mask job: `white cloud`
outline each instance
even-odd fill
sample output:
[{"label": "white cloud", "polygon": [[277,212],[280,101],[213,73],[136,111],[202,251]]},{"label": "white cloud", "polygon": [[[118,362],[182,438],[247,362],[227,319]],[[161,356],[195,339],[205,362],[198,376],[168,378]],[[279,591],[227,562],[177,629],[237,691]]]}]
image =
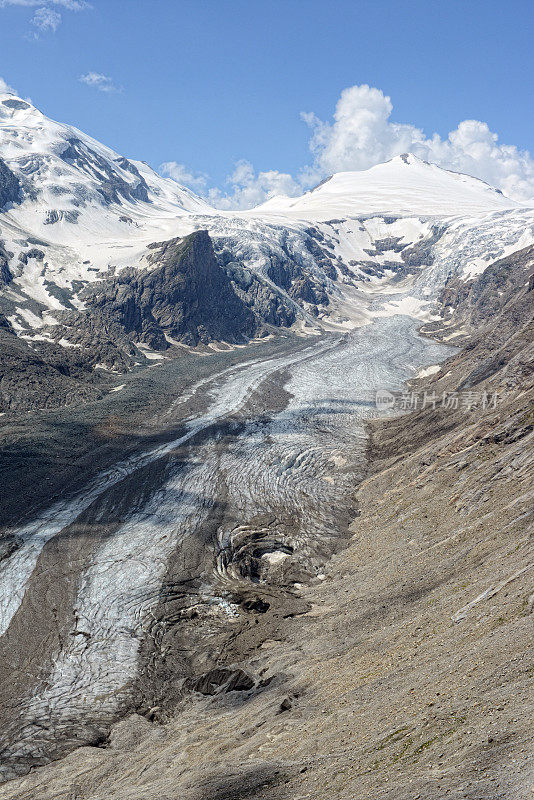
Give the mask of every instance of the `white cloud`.
[{"label": "white cloud", "polygon": [[27,7],[48,6],[56,6],[66,9],[64,10],[79,11],[92,8],[91,4],[83,0],[0,0],[0,8],[11,6]]},{"label": "white cloud", "polygon": [[79,81],[102,92],[111,93],[122,91],[123,90],[115,85],[112,78],[101,73],[91,71],[79,77]]},{"label": "white cloud", "polygon": [[323,122],[313,114],[303,114],[303,118],[312,130],[310,149],[314,157],[313,169],[320,178],[337,171],[365,169],[405,152],[412,152],[422,158],[445,168],[467,173],[486,181],[514,199],[522,201],[534,198],[534,161],[527,151],[521,151],[515,146],[498,144],[498,134],[491,131],[486,123],[475,120],[465,120],[443,140],[437,133],[427,138],[418,127],[390,122],[392,103],[380,90],[366,85],[349,87],[341,93],[332,122]]},{"label": "white cloud", "polygon": [[217,188],[208,188],[209,176],[203,173],[194,173],[185,166],[174,161],[165,163],[160,166],[160,171],[177,182],[195,191],[207,200],[213,206],[224,209],[243,209],[250,208],[277,194],[297,194],[302,191],[301,184],[289,175],[273,170],[256,174],[251,163],[246,160],[241,160],[236,163],[233,173],[226,180],[227,192]]},{"label": "white cloud", "polygon": [[237,208],[241,209],[250,208],[276,195],[283,194],[297,194],[301,192],[300,184],[290,175],[286,173],[281,173],[275,170],[263,171],[256,174],[252,164],[246,160],[240,160],[235,166],[234,172],[229,176],[226,182],[230,187],[230,191],[222,192],[218,189],[211,189],[208,193],[208,199],[214,206],[225,209]]},{"label": "white cloud", "polygon": [[48,7],[41,7],[36,10],[34,15],[31,20],[31,23],[41,32],[56,31],[62,20],[61,14],[52,8]]},{"label": "white cloud", "polygon": [[0,93],[7,93],[16,94],[15,90],[10,86],[7,83],[0,75]]},{"label": "white cloud", "polygon": [[0,0],[0,9],[9,7],[34,8],[36,9],[30,21],[33,27],[33,31],[26,37],[32,39],[38,39],[42,33],[55,32],[58,28],[62,21],[62,16],[58,9],[77,12],[92,8],[91,4],[85,0]]},{"label": "white cloud", "polygon": [[183,165],[175,161],[163,163],[160,167],[160,171],[165,175],[171,178],[180,184],[195,190],[203,192],[206,187],[208,178],[205,174],[199,173],[195,173]]}]

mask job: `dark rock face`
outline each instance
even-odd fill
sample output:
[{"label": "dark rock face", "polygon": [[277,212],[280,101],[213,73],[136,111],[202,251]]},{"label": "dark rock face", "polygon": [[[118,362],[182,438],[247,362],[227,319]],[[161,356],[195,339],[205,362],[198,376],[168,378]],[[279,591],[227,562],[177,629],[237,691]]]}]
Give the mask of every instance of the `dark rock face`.
[{"label": "dark rock face", "polygon": [[16,175],[12,172],[4,161],[0,157],[0,209],[3,209],[8,203],[18,203],[21,201],[22,191],[21,185]]},{"label": "dark rock face", "polygon": [[374,243],[374,249],[363,249],[369,256],[374,257],[385,252],[393,252],[398,253],[404,250],[406,245],[402,243],[402,237],[391,236],[381,239],[377,239]]},{"label": "dark rock face", "polygon": [[448,308],[459,309],[471,326],[476,327],[481,323],[490,321],[505,309],[511,297],[521,291],[526,283],[533,278],[532,270],[534,266],[534,245],[496,261],[474,280],[464,281],[454,278],[448,280],[439,298],[445,314]]},{"label": "dark rock face", "polygon": [[0,313],[0,331],[2,330],[6,331],[10,333],[14,333],[13,329],[9,321],[5,316],[5,315]]},{"label": "dark rock face", "polygon": [[[17,337],[5,316],[0,316],[0,411],[57,407],[99,396],[102,375],[93,371],[96,366],[124,374],[143,358],[135,344],[144,344],[154,350],[163,351],[170,347],[169,340],[191,346],[218,341],[242,343],[262,329],[264,325],[289,326],[295,321],[295,312],[289,301],[236,262],[223,269],[217,260],[207,231],[198,231],[183,239],[177,239],[151,245],[148,257],[150,267],[144,271],[126,269],[117,276],[80,289],[79,296],[85,300],[86,309],[82,312],[75,309],[66,290],[49,281],[45,282],[48,293],[59,299],[68,310],[55,312],[58,323],[43,331],[51,341],[27,341]],[[0,243],[0,285],[12,280],[8,254]],[[301,277],[291,290],[313,302],[317,295],[309,282]],[[20,254],[20,261],[26,263],[31,259],[44,260],[44,252],[36,246]],[[59,345],[65,339],[72,347]]]},{"label": "dark rock face", "polygon": [[263,283],[255,275],[245,291],[238,284],[234,284],[234,289],[237,295],[242,298],[246,305],[251,308],[258,318],[269,325],[277,327],[288,327],[293,324],[296,318],[295,310],[278,294]]},{"label": "dark rock face", "polygon": [[55,224],[63,220],[73,224],[77,224],[79,212],[74,210],[49,210],[46,215],[44,224],[49,225]]},{"label": "dark rock face", "polygon": [[381,277],[386,269],[395,273],[394,281],[400,281],[412,274],[416,274],[425,266],[431,265],[434,260],[432,249],[444,233],[445,228],[436,225],[432,227],[431,234],[420,241],[408,246],[402,242],[401,237],[388,237],[378,240],[374,244],[374,249],[364,249],[369,256],[374,257],[388,252],[399,253],[403,263],[391,260],[380,263],[375,261],[361,262],[358,265],[365,274]]},{"label": "dark rock face", "polygon": [[44,252],[39,249],[34,247],[25,252],[22,252],[19,256],[19,261],[24,264],[27,264],[29,259],[34,259],[39,261],[43,261],[45,256]]},{"label": "dark rock face", "polygon": [[79,353],[75,355],[61,347],[52,345],[33,348],[25,341],[15,336],[6,318],[0,315],[0,413],[10,410],[20,411],[41,408],[51,408],[81,402],[99,397],[103,394],[93,382],[93,378],[89,366],[82,363],[83,356]]},{"label": "dark rock face", "polygon": [[143,343],[155,350],[166,350],[169,346],[166,336],[187,345],[207,344],[212,341],[241,342],[255,333],[258,323],[252,311],[235,290],[229,277],[217,262],[207,231],[198,231],[183,239],[176,239],[152,245],[148,259],[151,265],[149,271],[125,270],[116,277],[88,287],[83,294],[88,311],[72,314],[67,313],[61,316],[62,327],[50,332],[57,338],[63,336],[73,343],[99,351],[102,362],[117,369],[125,368],[126,364],[117,364],[117,357],[134,353],[132,341]]},{"label": "dark rock face", "polygon": [[29,104],[23,101],[16,98],[9,98],[9,99],[2,101],[2,105],[8,108],[15,110],[22,110],[30,108]]},{"label": "dark rock face", "polygon": [[213,695],[223,692],[225,693],[235,691],[247,691],[254,687],[255,683],[252,677],[243,670],[239,668],[233,670],[228,668],[216,668],[196,678],[186,680],[186,689],[198,692],[205,695]]},{"label": "dark rock face", "polygon": [[[295,310],[283,295],[261,280],[238,261],[234,261],[234,254],[226,247],[216,254],[217,260],[221,267],[230,279],[234,290],[237,295],[253,312],[258,319],[270,325],[277,327],[291,326],[296,318]],[[285,272],[280,272],[281,279],[285,281],[288,277]],[[278,286],[285,288],[276,281],[272,281]]]},{"label": "dark rock face", "polygon": [[[369,256],[370,260],[352,260],[348,263],[353,267],[358,267],[361,273],[368,276],[383,277],[386,270],[394,273],[393,282],[399,282],[411,275],[417,274],[423,267],[432,265],[434,261],[433,247],[445,233],[446,226],[433,225],[428,236],[410,245],[402,241],[402,237],[390,236],[375,240],[372,247],[364,248],[364,252]],[[381,261],[375,260],[379,256],[390,254],[400,254],[402,262],[391,259]],[[394,217],[383,217],[383,221],[387,224],[392,224],[398,219]],[[337,262],[336,266],[343,274],[347,274],[342,264]]]},{"label": "dark rock face", "polygon": [[89,311],[64,320],[68,326],[67,336],[71,342],[80,337],[82,345],[89,325],[96,334],[99,328],[104,329],[116,339],[122,331],[122,337],[143,343],[156,350],[165,350],[169,346],[166,335],[187,345],[207,344],[211,341],[241,342],[255,333],[258,322],[250,309],[235,291],[228,276],[218,265],[209,235],[206,231],[198,231],[183,239],[175,239],[152,246],[149,261],[152,268],[145,272],[126,270],[115,278],[100,283],[87,289],[84,297]]},{"label": "dark rock face", "polygon": [[[216,237],[215,244],[218,261],[231,278],[237,291],[258,317],[271,325],[282,327],[291,325],[295,321],[299,306],[308,303],[312,308],[307,310],[317,314],[318,310],[312,306],[319,304],[328,305],[329,301],[327,290],[330,280],[337,280],[337,271],[333,264],[333,255],[327,252],[324,234],[312,227],[304,229],[304,235],[299,235],[297,247],[291,233],[273,224],[272,231],[276,240],[276,248],[271,248],[262,243],[257,254],[265,262],[264,270],[269,282],[264,281],[245,267],[239,260],[249,258],[253,251],[239,239],[231,236]],[[327,277],[319,277],[316,272],[317,267],[321,268]]]},{"label": "dark rock face", "polygon": [[4,247],[2,242],[0,240],[0,287],[5,285],[9,283],[14,278],[9,267],[9,255],[6,251]]},{"label": "dark rock face", "polygon": [[[328,305],[329,299],[324,287],[307,274],[302,265],[295,262],[294,258],[288,249],[284,249],[285,258],[281,260],[276,256],[271,256],[271,263],[267,271],[268,277],[278,286],[286,291],[291,298],[297,301],[303,301],[313,305],[320,304]],[[336,273],[330,261],[311,236],[307,242],[307,250],[313,254],[320,252],[321,256],[320,262],[322,267],[326,266],[329,276]]]},{"label": "dark rock face", "polygon": [[[446,227],[434,226],[433,225],[431,235],[409,247],[402,248],[401,257],[407,268],[412,267],[419,268],[426,265],[431,265],[433,262],[432,248],[439,240],[443,236]],[[411,270],[407,269],[407,273]]]},{"label": "dark rock face", "polygon": [[120,203],[121,198],[137,200],[148,202],[148,188],[144,180],[134,165],[122,158],[118,160],[119,166],[136,176],[139,180],[133,186],[123,179],[120,174],[111,169],[106,161],[93,151],[86,147],[82,141],[74,137],[68,140],[67,147],[61,154],[61,158],[68,163],[72,164],[92,177],[97,179],[97,185],[98,191],[106,204],[114,203]]},{"label": "dark rock face", "polygon": [[138,184],[132,189],[130,189],[130,195],[136,199],[146,202],[150,202],[148,195],[148,188],[145,181],[133,163],[122,157],[116,160],[121,168],[138,178]]},{"label": "dark rock face", "polygon": [[22,543],[21,539],[13,534],[8,533],[3,536],[0,540],[0,563],[5,559],[10,558],[8,557],[19,548]]},{"label": "dark rock face", "polygon": [[71,348],[66,349],[56,345],[59,360],[66,364],[72,359],[71,353],[79,353],[84,367],[88,369],[94,368],[98,364],[121,373],[125,372],[134,364],[137,353],[134,345],[122,326],[108,314],[103,313],[98,310],[88,312],[68,311],[55,314],[60,324],[48,329],[48,333],[57,342],[62,339],[68,340],[77,349]]},{"label": "dark rock face", "polygon": [[[480,386],[484,382],[499,378],[500,384],[510,390],[532,375],[533,308],[534,298],[528,288],[534,277],[534,247],[530,246],[494,262],[481,274],[469,282],[455,278],[449,279],[440,295],[441,313],[445,322],[435,321],[424,325],[422,331],[436,337],[448,337],[455,328],[460,329],[464,340],[469,337],[462,357],[465,374],[460,385],[453,388],[460,391]],[[449,313],[454,308],[454,317]]]},{"label": "dark rock face", "polygon": [[317,265],[322,268],[329,279],[334,280],[338,279],[336,269],[332,262],[332,256],[329,256],[320,244],[322,235],[318,229],[309,228],[307,232],[309,237],[305,240],[305,246],[308,251],[313,257]]}]

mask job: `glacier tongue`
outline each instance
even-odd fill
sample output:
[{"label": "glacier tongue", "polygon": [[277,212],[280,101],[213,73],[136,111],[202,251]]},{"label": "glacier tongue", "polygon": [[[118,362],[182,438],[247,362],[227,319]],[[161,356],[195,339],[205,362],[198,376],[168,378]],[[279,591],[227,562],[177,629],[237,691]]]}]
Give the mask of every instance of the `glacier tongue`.
[{"label": "glacier tongue", "polygon": [[[140,668],[140,646],[157,634],[156,608],[161,599],[167,561],[189,541],[197,541],[191,579],[202,580],[191,601],[203,622],[225,637],[244,613],[235,598],[248,599],[269,590],[269,570],[283,569],[298,574],[321,564],[345,532],[339,520],[349,519],[353,486],[363,477],[365,466],[365,420],[374,415],[376,389],[398,390],[418,365],[442,360],[451,349],[419,338],[414,323],[398,315],[345,336],[330,336],[282,357],[242,365],[220,375],[219,386],[202,415],[187,422],[188,432],[177,440],[139,455],[99,478],[82,496],[53,509],[24,530],[14,532],[23,542],[0,575],[3,598],[4,628],[16,612],[19,618],[31,617],[36,598],[51,578],[60,609],[75,589],[68,635],[53,658],[49,674],[19,704],[18,713],[4,725],[3,774],[6,778],[103,735],[121,710],[130,706],[132,682]],[[254,412],[257,397],[285,383],[288,401],[283,410],[257,418]],[[46,544],[54,535],[63,554],[47,576],[39,577],[38,562]],[[217,550],[202,536],[209,517],[224,495],[224,523],[217,529]],[[257,548],[274,556],[263,559],[261,581],[248,571]],[[21,573],[27,580],[25,595],[18,589]]]}]

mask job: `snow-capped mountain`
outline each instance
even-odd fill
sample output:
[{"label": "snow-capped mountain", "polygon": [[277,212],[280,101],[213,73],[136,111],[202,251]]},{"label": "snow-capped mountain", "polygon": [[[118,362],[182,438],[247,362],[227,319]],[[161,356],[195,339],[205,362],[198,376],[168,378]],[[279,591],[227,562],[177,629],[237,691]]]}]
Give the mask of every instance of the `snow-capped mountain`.
[{"label": "snow-capped mountain", "polygon": [[1,94],[0,105],[0,327],[43,359],[77,364],[70,371],[126,370],[132,363],[179,353],[177,346],[205,346],[215,341],[238,342],[281,326],[294,327],[303,333],[329,329],[345,331],[376,316],[407,313],[425,320],[431,318],[433,298],[451,275],[465,280],[483,271],[489,262],[534,242],[534,211],[518,205],[482,181],[429,164],[411,155],[403,155],[365,171],[338,173],[298,198],[277,197],[247,212],[221,212],[183,186],[162,177],[143,162],[129,160],[71,126],[52,122],[30,103],[11,94]]},{"label": "snow-capped mountain", "polygon": [[315,221],[373,213],[433,216],[479,215],[510,208],[517,208],[520,204],[506,197],[498,190],[471,176],[443,169],[436,165],[422,160],[412,154],[403,154],[363,171],[337,173],[324,180],[312,190],[295,199],[283,196],[274,197],[255,210],[263,213],[278,214]]},{"label": "snow-capped mountain", "polygon": [[142,162],[130,161],[71,126],[58,123],[49,119],[30,103],[12,95],[0,94],[0,143],[2,160],[20,181],[25,197],[24,210],[33,225],[51,225],[64,219],[88,226],[90,217],[97,222],[101,208],[107,210],[110,217],[119,205],[126,213],[130,211],[143,217],[156,209],[159,214],[170,210],[175,215],[190,212],[211,212],[211,208],[193,193],[170,180],[163,178]]}]

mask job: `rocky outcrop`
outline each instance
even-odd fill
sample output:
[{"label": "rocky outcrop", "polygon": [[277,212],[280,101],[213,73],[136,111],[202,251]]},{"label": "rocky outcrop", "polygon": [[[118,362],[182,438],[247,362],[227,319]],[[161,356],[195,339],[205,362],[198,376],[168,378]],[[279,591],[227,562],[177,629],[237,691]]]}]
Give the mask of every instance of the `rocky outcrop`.
[{"label": "rocky outcrop", "polygon": [[419,268],[423,266],[433,264],[434,260],[433,248],[446,231],[446,226],[433,225],[431,230],[431,234],[419,242],[407,247],[404,247],[401,251],[401,257],[409,273],[409,268]]},{"label": "rocky outcrop", "polygon": [[254,679],[242,669],[215,668],[200,676],[194,679],[188,679],[185,683],[186,690],[197,692],[204,695],[215,695],[221,692],[225,693],[232,692],[248,691],[254,687],[255,683]]},{"label": "rocky outcrop", "polygon": [[515,301],[531,278],[534,267],[534,246],[529,246],[489,265],[478,277],[467,281],[454,277],[447,281],[439,297],[442,308],[441,313],[445,318],[453,309],[463,324],[475,329],[481,324],[491,324],[495,318],[505,312],[510,302]]},{"label": "rocky outcrop", "polygon": [[[286,230],[280,226],[266,225],[264,230],[250,232],[237,225],[233,235],[227,232],[215,236],[215,245],[218,261],[230,276],[240,294],[257,316],[272,325],[279,327],[291,325],[295,320],[300,308],[316,316],[318,312],[318,305],[325,307],[330,303],[328,292],[330,281],[337,279],[337,271],[333,264],[334,257],[327,252],[325,238],[319,229],[310,227],[298,232]],[[245,264],[254,262],[254,269],[248,269]]]},{"label": "rocky outcrop", "polygon": [[0,287],[4,286],[9,283],[13,279],[13,275],[10,269],[9,264],[9,255],[6,250],[1,240],[0,241]]},{"label": "rocky outcrop", "polygon": [[296,313],[294,308],[281,293],[274,290],[238,261],[234,261],[229,251],[225,251],[217,257],[219,262],[231,281],[235,292],[252,311],[259,320],[275,327],[290,327],[296,319]]},{"label": "rocky outcrop", "polygon": [[2,101],[3,106],[13,110],[25,110],[31,108],[30,104],[17,98],[12,97]]},{"label": "rocky outcrop", "polygon": [[120,203],[122,199],[149,202],[147,185],[135,166],[124,158],[120,158],[116,161],[120,167],[133,175],[137,180],[132,184],[128,182],[116,171],[110,167],[108,162],[78,138],[73,137],[67,140],[67,145],[60,155],[63,160],[89,175],[98,179],[97,190],[106,204],[115,203]]},{"label": "rocky outcrop", "polygon": [[[82,288],[78,295],[84,302],[84,311],[76,310],[67,291],[45,279],[44,286],[67,310],[54,312],[58,324],[42,328],[37,338],[15,342],[16,336],[6,340],[6,349],[0,358],[3,386],[2,408],[12,410],[24,410],[65,404],[82,397],[93,398],[96,379],[92,371],[98,366],[117,372],[124,372],[146,358],[138,344],[162,353],[178,343],[194,347],[214,342],[243,343],[268,326],[289,326],[295,321],[296,310],[289,300],[236,261],[221,264],[215,255],[210,237],[206,231],[200,230],[187,237],[154,244],[148,249],[147,266],[143,269],[125,269],[117,275]],[[324,298],[305,276],[288,282],[290,297],[303,299],[311,304]],[[0,283],[10,283],[13,275],[9,266],[10,255],[0,244]],[[26,265],[31,259],[44,262],[45,252],[35,246],[20,252],[17,266]],[[67,379],[78,381],[80,385],[71,393]],[[176,355],[183,353],[175,347],[171,354]],[[14,348],[20,354],[20,359],[13,357]],[[27,377],[35,367],[34,379]]]},{"label": "rocky outcrop", "polygon": [[58,210],[52,209],[48,211],[47,210],[44,222],[45,225],[52,225],[64,220],[66,222],[73,224],[77,224],[80,211],[72,210]]},{"label": "rocky outcrop", "polygon": [[253,335],[257,327],[257,322],[252,312],[235,292],[228,276],[218,265],[208,232],[198,231],[183,239],[175,239],[152,246],[148,258],[151,267],[143,272],[126,269],[116,277],[89,288],[85,294],[88,317],[107,321],[119,326],[127,336],[156,350],[166,350],[169,345],[166,336],[190,346],[213,341],[241,342]]},{"label": "rocky outcrop", "polygon": [[19,203],[22,198],[22,190],[20,182],[15,174],[9,168],[5,162],[0,157],[0,210],[4,209],[7,204],[14,203]]}]

